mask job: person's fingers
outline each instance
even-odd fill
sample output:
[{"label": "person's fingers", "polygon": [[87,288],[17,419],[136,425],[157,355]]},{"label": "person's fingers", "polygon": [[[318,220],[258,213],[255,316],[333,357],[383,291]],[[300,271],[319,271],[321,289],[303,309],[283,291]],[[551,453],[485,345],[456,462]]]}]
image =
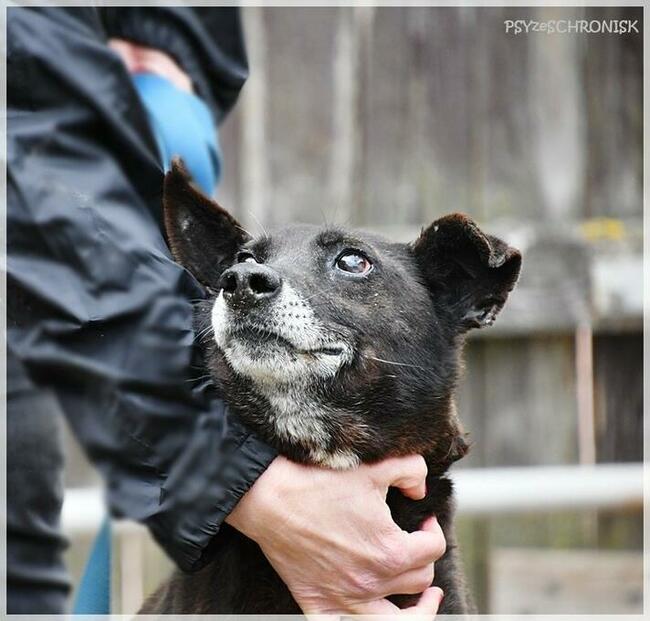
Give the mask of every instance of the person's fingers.
[{"label": "person's fingers", "polygon": [[360,603],[355,606],[354,611],[350,614],[363,615],[390,615],[392,616],[400,613],[400,609],[395,605],[386,599],[376,600],[376,601]]},{"label": "person's fingers", "polygon": [[432,587],[424,591],[416,606],[401,610],[399,614],[412,616],[416,615],[422,619],[432,619],[436,616],[444,596],[443,591],[438,587]]},{"label": "person's fingers", "polygon": [[377,482],[388,487],[395,487],[401,490],[404,495],[415,500],[419,500],[425,497],[426,493],[426,484],[427,468],[426,463],[422,456],[418,455],[395,458],[390,458],[381,462],[374,467],[374,475]]},{"label": "person's fingers", "polygon": [[408,565],[407,569],[419,567],[432,563],[442,557],[446,550],[446,542],[440,526],[436,523],[430,523],[427,530],[422,530],[411,533],[404,533],[403,538],[403,543],[405,556],[408,560]]},{"label": "person's fingers", "polygon": [[351,614],[364,615],[387,615],[386,619],[392,619],[393,616],[400,615],[406,615],[424,620],[432,620],[437,613],[444,596],[443,591],[438,587],[430,587],[423,592],[416,605],[402,610],[390,602],[386,599],[377,600],[373,602],[361,603],[355,606]]},{"label": "person's fingers", "polygon": [[435,515],[433,515],[425,520],[421,525],[419,530],[425,532],[429,533],[439,538],[439,542],[442,547],[440,555],[437,560],[445,553],[446,549],[446,540],[442,529]]},{"label": "person's fingers", "polygon": [[126,66],[129,73],[149,72],[166,78],[178,88],[188,92],[193,92],[191,79],[170,56],[159,50],[130,42],[122,39],[110,38],[108,44],[120,57]]},{"label": "person's fingers", "polygon": [[431,586],[435,573],[433,563],[429,563],[421,567],[410,570],[386,582],[382,587],[386,594],[416,594],[421,593]]}]

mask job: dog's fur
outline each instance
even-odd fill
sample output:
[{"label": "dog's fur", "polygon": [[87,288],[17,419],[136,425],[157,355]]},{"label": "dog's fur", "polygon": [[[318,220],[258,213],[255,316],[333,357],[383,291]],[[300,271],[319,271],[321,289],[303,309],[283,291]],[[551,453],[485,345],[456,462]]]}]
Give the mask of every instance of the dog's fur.
[{"label": "dog's fur", "polygon": [[[406,531],[415,531],[425,519],[435,513],[447,539],[447,552],[437,564],[434,583],[445,591],[441,613],[454,614],[470,612],[454,543],[452,486],[445,474],[451,464],[465,454],[468,447],[452,401],[459,370],[459,356],[466,331],[491,324],[517,280],[521,262],[520,252],[484,233],[467,217],[457,213],[435,220],[413,244],[392,243],[374,235],[333,228],[293,226],[253,240],[226,211],[197,192],[178,161],[165,179],[164,202],[166,231],[174,256],[209,290],[211,298],[197,307],[197,329],[210,335],[205,354],[209,371],[230,406],[252,430],[281,453],[296,461],[341,469],[394,456],[422,453],[428,465],[427,494],[423,501],[412,501],[391,489],[387,499],[395,521]],[[295,601],[254,542],[226,526],[214,541],[215,561],[196,574],[177,573],[146,602],[142,613],[300,613]],[[236,286],[240,277],[258,279],[259,299],[239,295]],[[341,270],[340,257],[346,253],[369,269],[364,275]],[[392,599],[401,606],[413,605],[418,596],[396,596]]]}]

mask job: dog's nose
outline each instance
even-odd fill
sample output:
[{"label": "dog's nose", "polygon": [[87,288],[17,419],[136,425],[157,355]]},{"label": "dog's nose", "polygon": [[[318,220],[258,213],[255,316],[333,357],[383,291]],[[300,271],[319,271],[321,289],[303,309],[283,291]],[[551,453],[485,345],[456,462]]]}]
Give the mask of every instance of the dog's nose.
[{"label": "dog's nose", "polygon": [[252,303],[273,297],[280,291],[282,280],[278,273],[266,265],[255,263],[244,262],[236,265],[224,271],[220,279],[219,284],[227,301],[238,301]]}]

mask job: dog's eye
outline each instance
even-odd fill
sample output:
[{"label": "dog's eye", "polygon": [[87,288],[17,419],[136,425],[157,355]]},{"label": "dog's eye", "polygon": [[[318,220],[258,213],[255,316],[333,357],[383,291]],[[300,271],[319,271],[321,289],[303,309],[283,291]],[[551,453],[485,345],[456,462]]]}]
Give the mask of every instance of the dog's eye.
[{"label": "dog's eye", "polygon": [[239,252],[236,257],[237,263],[242,263],[246,262],[251,263],[258,263],[257,259],[255,257],[252,253],[248,252]]},{"label": "dog's eye", "polygon": [[367,273],[372,269],[373,265],[368,258],[357,252],[351,251],[347,251],[340,255],[336,261],[336,266],[339,270],[358,275],[362,275]]}]

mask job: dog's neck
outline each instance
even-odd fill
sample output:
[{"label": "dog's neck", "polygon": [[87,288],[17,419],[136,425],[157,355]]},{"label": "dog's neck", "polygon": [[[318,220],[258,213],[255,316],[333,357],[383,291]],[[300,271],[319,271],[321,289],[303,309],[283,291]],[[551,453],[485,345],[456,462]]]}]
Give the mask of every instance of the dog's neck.
[{"label": "dog's neck", "polygon": [[345,413],[329,405],[324,404],[311,388],[287,384],[271,386],[257,385],[259,392],[268,402],[270,407],[267,416],[279,439],[289,445],[301,447],[312,463],[335,469],[350,469],[358,466],[361,460],[353,451],[340,448],[331,451],[332,434],[338,430],[332,428],[332,421],[345,420]]},{"label": "dog's neck", "polygon": [[[467,450],[451,396],[437,400],[434,412],[430,403],[425,410],[410,414],[419,421],[416,429],[382,441],[367,421],[376,419],[380,413],[371,414],[366,412],[362,423],[360,415],[368,405],[351,394],[344,404],[332,400],[316,386],[307,383],[303,385],[255,382],[241,378],[228,384],[237,391],[226,396],[244,422],[283,454],[296,461],[336,469],[351,469],[366,461],[373,462],[388,457],[420,453],[425,456],[431,470],[442,475],[453,462],[461,458]],[[392,411],[398,416],[398,405],[392,407],[386,404],[384,413]],[[430,435],[435,428],[435,435]]]}]

